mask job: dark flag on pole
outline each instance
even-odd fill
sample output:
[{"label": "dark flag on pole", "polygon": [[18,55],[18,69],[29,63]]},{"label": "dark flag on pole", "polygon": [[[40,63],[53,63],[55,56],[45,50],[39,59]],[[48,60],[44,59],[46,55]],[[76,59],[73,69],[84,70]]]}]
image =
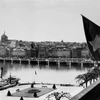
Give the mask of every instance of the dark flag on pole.
[{"label": "dark flag on pole", "polygon": [[100,61],[100,27],[93,22],[82,15],[84,30],[87,42],[90,52],[95,60],[98,61]]}]

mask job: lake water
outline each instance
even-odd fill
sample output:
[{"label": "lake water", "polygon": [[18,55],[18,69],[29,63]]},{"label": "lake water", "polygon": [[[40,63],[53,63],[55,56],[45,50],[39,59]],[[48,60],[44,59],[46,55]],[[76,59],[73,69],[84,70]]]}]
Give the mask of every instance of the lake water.
[{"label": "lake water", "polygon": [[20,78],[20,82],[34,82],[32,81],[39,82],[50,83],[65,84],[69,83],[72,84],[76,84],[76,82],[75,77],[80,74],[87,72],[87,68],[83,67],[85,68],[81,68],[80,66],[72,67],[67,66],[63,66],[57,67],[59,66],[55,66],[39,65],[41,66],[36,65],[22,64],[21,65],[17,63],[18,64],[14,63],[13,65],[10,63],[5,63],[5,65],[2,64],[4,63],[0,63],[0,67],[2,67],[3,65],[4,69],[3,78],[5,78],[9,76],[11,72],[11,75],[16,77]]}]

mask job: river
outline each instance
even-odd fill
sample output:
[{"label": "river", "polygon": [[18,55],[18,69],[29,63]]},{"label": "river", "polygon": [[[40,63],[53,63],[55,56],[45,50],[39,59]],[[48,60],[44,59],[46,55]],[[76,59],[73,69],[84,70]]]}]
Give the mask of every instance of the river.
[{"label": "river", "polygon": [[23,82],[34,82],[32,81],[39,82],[49,83],[62,84],[76,84],[76,82],[75,77],[80,74],[87,72],[87,68],[83,67],[82,69],[81,66],[70,66],[72,67],[66,66],[59,66],[61,67],[55,66],[39,65],[40,66],[36,65],[23,64],[13,63],[14,64],[9,63],[5,63],[5,65],[2,64],[4,63],[0,63],[0,67],[4,67],[3,76],[3,78],[5,78],[9,76],[11,72],[11,75],[16,77],[20,78],[20,81]]}]

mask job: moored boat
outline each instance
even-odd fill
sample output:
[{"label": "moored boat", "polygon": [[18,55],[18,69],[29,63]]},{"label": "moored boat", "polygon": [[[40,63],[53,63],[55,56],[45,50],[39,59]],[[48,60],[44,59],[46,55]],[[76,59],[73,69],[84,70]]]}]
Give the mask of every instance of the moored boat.
[{"label": "moored boat", "polygon": [[20,79],[12,76],[11,77],[11,73],[10,76],[6,79],[4,80],[6,80],[8,84],[15,84],[16,83],[17,85]]},{"label": "moored boat", "polygon": [[7,81],[1,78],[0,79],[0,87],[4,86],[8,84]]},{"label": "moored boat", "polygon": [[4,79],[1,78],[0,83],[0,90],[3,90],[8,88],[13,87],[17,85],[20,79],[15,77],[12,77],[10,73],[10,76],[8,78]]}]

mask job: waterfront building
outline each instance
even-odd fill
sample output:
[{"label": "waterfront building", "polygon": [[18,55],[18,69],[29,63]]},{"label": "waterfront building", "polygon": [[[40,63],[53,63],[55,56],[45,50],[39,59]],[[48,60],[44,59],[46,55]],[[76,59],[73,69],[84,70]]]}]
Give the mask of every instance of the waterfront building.
[{"label": "waterfront building", "polygon": [[49,48],[48,51],[48,57],[52,57],[52,48]]},{"label": "waterfront building", "polygon": [[57,48],[51,48],[50,50],[49,48],[48,55],[49,57],[53,57],[54,58],[58,57],[57,54]]},{"label": "waterfront building", "polygon": [[0,57],[6,57],[8,54],[7,48],[4,46],[0,46]]},{"label": "waterfront building", "polygon": [[66,58],[70,58],[71,56],[70,50],[66,49],[61,49],[63,50],[57,50],[57,56],[59,57]]},{"label": "waterfront building", "polygon": [[61,49],[53,48],[49,48],[48,53],[48,57],[59,58],[59,57],[64,58],[70,58],[71,57],[71,53],[69,49]]},{"label": "waterfront building", "polygon": [[26,55],[26,53],[24,49],[20,48],[17,48],[13,49],[13,50],[11,54],[13,57],[25,57]]},{"label": "waterfront building", "polygon": [[31,52],[30,48],[26,48],[24,49],[25,51],[25,58],[30,58],[31,56]]},{"label": "waterfront building", "polygon": [[31,49],[30,50],[30,57],[38,57],[37,54],[37,49],[33,48]]},{"label": "waterfront building", "polygon": [[89,58],[89,50],[87,49],[83,49],[81,52],[81,57],[84,58]]},{"label": "waterfront building", "polygon": [[43,58],[47,57],[47,51],[46,47],[42,46],[41,45],[38,49],[38,56],[39,58]]},{"label": "waterfront building", "polygon": [[83,49],[79,48],[73,48],[71,51],[71,57],[74,58],[81,58],[81,50]]}]

